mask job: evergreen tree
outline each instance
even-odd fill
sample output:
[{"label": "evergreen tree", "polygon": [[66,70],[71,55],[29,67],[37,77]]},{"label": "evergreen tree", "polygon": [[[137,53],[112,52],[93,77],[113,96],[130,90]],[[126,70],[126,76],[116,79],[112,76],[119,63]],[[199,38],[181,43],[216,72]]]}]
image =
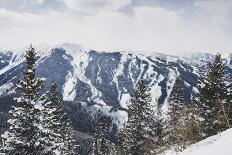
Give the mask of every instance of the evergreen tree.
[{"label": "evergreen tree", "polygon": [[227,95],[227,99],[226,104],[228,116],[229,121],[230,125],[229,127],[231,127],[232,121],[232,83],[231,83],[227,85],[227,92],[228,90]]},{"label": "evergreen tree", "polygon": [[117,155],[126,155],[125,150],[127,149],[124,147],[124,143],[126,136],[124,130],[125,129],[120,129],[117,134],[116,149]]},{"label": "evergreen tree", "polygon": [[127,137],[128,139],[127,132],[128,128],[125,127],[127,127],[125,122],[122,127],[123,128],[118,129],[116,137],[116,151],[117,155],[127,155],[126,152],[127,148],[125,144]]},{"label": "evergreen tree", "polygon": [[5,153],[4,146],[4,140],[1,136],[0,138],[0,154],[3,153],[1,154]]},{"label": "evergreen tree", "polygon": [[178,77],[176,80],[169,98],[169,105],[167,114],[168,118],[167,122],[168,124],[168,139],[170,146],[174,146],[177,151],[179,151],[183,150],[186,146],[186,134],[185,136],[186,128],[185,124],[186,118],[186,103],[183,94],[182,80]]},{"label": "evergreen tree", "polygon": [[93,155],[110,155],[110,150],[111,146],[110,142],[107,137],[108,134],[109,120],[104,114],[100,114],[100,116],[98,120],[98,122],[95,133],[94,137],[93,148]]},{"label": "evergreen tree", "polygon": [[7,154],[17,155],[19,154],[32,155],[36,155],[69,154],[67,155],[75,154],[74,149],[75,149],[74,142],[73,134],[74,132],[70,124],[70,120],[65,120],[66,113],[65,115],[61,106],[57,93],[55,84],[53,83],[51,90],[51,93],[41,95],[40,90],[42,86],[43,79],[35,77],[35,70],[34,66],[36,61],[36,58],[34,48],[30,47],[26,54],[26,59],[27,67],[24,73],[24,81],[20,81],[18,87],[21,91],[21,96],[17,100],[19,103],[17,107],[14,106],[9,112],[11,115],[11,119],[9,119],[10,126],[9,131],[5,132],[2,136],[5,142],[4,149]]},{"label": "evergreen tree", "polygon": [[48,127],[52,131],[53,139],[50,139],[50,144],[52,140],[53,142],[53,147],[52,149],[64,155],[74,155],[77,151],[77,147],[75,144],[74,133],[74,129],[72,128],[70,120],[67,117],[66,113],[65,113],[61,102],[57,94],[57,87],[55,82],[53,80],[51,87],[49,95],[48,95],[50,99],[50,103],[45,106],[45,111],[49,112],[46,115],[47,120],[44,122]]},{"label": "evergreen tree", "polygon": [[35,70],[34,66],[37,59],[35,53],[34,48],[30,47],[30,49],[26,53],[26,61],[27,67],[25,71],[23,72],[24,76],[24,81],[20,81],[19,86],[18,84],[18,89],[20,89],[21,95],[18,99],[17,97],[18,104],[17,106],[13,106],[9,113],[11,115],[11,119],[7,120],[10,125],[9,131],[6,131],[4,135],[1,136],[4,138],[5,144],[5,150],[7,154],[16,155],[20,154],[31,155],[41,155],[44,149],[41,141],[43,141],[41,134],[41,129],[42,127],[40,123],[41,119],[41,109],[43,109],[43,105],[46,100],[43,100],[44,96],[41,97],[39,93],[42,85],[43,79],[35,77]]},{"label": "evergreen tree", "polygon": [[167,124],[165,120],[163,115],[164,115],[163,111],[162,111],[160,106],[157,104],[156,108],[154,109],[155,111],[154,130],[155,128],[154,141],[155,142],[154,147],[155,147],[153,151],[155,155],[156,154],[159,154],[164,151],[167,147],[167,138],[166,140],[167,134],[166,136],[165,129],[167,128]]},{"label": "evergreen tree", "polygon": [[202,119],[201,126],[203,134],[203,138],[205,138],[216,134],[230,127],[230,124],[228,110],[229,106],[230,105],[226,104],[228,100],[228,96],[227,96],[229,93],[227,87],[226,81],[228,81],[225,71],[226,65],[222,62],[221,55],[217,54],[214,59],[212,64],[209,67],[209,69],[205,77],[204,77],[202,82],[198,85],[199,95],[195,100],[196,104],[198,104],[199,110],[199,117]]},{"label": "evergreen tree", "polygon": [[201,125],[200,127],[201,122],[200,118],[198,116],[198,112],[199,110],[197,105],[193,103],[192,103],[188,105],[186,111],[186,116],[187,116],[185,121],[185,125],[187,130],[187,134],[188,144],[189,145],[193,144],[201,140],[202,140],[201,129]]},{"label": "evergreen tree", "polygon": [[128,122],[124,131],[125,138],[123,143],[126,154],[135,155],[152,154],[154,150],[156,137],[155,136],[155,119],[154,108],[152,105],[152,100],[150,91],[150,87],[148,87],[145,85],[143,80],[140,80],[135,90],[135,95],[130,106],[129,107],[130,116]]}]

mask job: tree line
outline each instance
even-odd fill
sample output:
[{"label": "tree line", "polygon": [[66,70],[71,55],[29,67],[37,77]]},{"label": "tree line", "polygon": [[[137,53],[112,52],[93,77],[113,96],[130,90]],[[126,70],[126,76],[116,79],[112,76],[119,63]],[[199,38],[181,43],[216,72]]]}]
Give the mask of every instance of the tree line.
[{"label": "tree line", "polygon": [[[206,73],[199,82],[197,86],[199,92],[193,98],[190,102],[186,101],[183,94],[183,80],[179,77],[177,77],[168,101],[169,104],[166,110],[160,109],[163,107],[152,100],[151,88],[146,85],[146,81],[141,79],[136,86],[134,94],[129,105],[128,114],[128,121],[123,128],[118,129],[115,142],[110,141],[109,134],[111,120],[101,112],[97,118],[97,125],[94,130],[91,155],[154,155],[162,153],[170,149],[181,151],[188,146],[208,137],[219,133],[231,127],[232,123],[232,87],[231,80],[226,73],[226,67],[222,60],[221,55],[217,54]],[[11,117],[8,121],[10,128],[1,136],[0,147],[0,152],[11,155],[25,154],[26,155],[73,155],[80,154],[74,137],[75,131],[72,126],[71,122],[65,113],[60,100],[57,94],[57,89],[55,81],[51,85],[51,90],[43,94],[41,90],[44,79],[36,77],[35,71],[36,55],[34,48],[30,47],[25,56],[27,67],[23,73],[24,77],[17,86],[21,96],[17,98],[18,104],[13,106],[9,112]]]},{"label": "tree line", "polygon": [[95,150],[94,155],[144,155],[154,155],[163,153],[168,150],[172,149],[178,152],[183,150],[188,146],[208,137],[215,135],[231,127],[232,123],[232,86],[230,77],[226,73],[226,66],[222,59],[220,54],[217,54],[211,64],[210,64],[207,72],[197,84],[198,91],[197,95],[193,97],[190,102],[185,99],[184,94],[184,81],[179,77],[177,77],[168,101],[169,104],[166,110],[161,109],[161,105],[152,102],[152,95],[150,90],[151,88],[146,85],[144,80],[140,80],[137,85],[135,91],[135,95],[131,100],[129,107],[129,119],[127,123],[117,134],[117,141],[113,145],[107,138],[107,123],[104,119],[100,119],[102,130],[99,130],[105,134],[100,133],[98,136],[95,136],[95,140],[101,139],[101,142],[96,142],[93,148]]},{"label": "tree line", "polygon": [[26,52],[25,58],[27,66],[23,73],[24,77],[17,85],[17,89],[20,93],[20,97],[16,98],[18,104],[13,106],[9,112],[10,118],[8,121],[10,127],[5,133],[1,135],[0,148],[0,152],[11,155],[51,155],[56,154],[69,155],[76,154],[76,149],[78,148],[75,143],[74,136],[74,131],[69,120],[64,112],[61,102],[57,95],[57,88],[55,82],[51,83],[51,88],[48,92],[43,94],[41,91],[43,84],[44,79],[36,77],[35,68],[34,66],[37,60],[36,53],[32,45]]}]

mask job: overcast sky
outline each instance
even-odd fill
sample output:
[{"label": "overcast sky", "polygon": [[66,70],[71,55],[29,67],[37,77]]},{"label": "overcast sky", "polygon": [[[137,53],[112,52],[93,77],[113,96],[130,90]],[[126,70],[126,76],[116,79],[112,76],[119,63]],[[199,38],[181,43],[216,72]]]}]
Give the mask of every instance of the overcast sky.
[{"label": "overcast sky", "polygon": [[11,46],[23,46],[32,43],[37,44],[44,43],[55,44],[65,42],[72,42],[81,44],[86,47],[91,49],[111,51],[122,50],[130,50],[156,52],[175,54],[190,52],[232,52],[232,0],[0,0],[0,46],[10,45]]}]

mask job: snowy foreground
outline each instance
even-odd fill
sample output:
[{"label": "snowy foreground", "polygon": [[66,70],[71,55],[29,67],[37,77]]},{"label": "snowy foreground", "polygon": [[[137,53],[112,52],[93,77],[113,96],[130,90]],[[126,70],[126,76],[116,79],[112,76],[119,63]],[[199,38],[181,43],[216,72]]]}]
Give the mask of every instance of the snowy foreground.
[{"label": "snowy foreground", "polygon": [[229,129],[219,134],[208,138],[191,146],[179,154],[177,153],[170,152],[165,155],[232,155],[232,129]]}]

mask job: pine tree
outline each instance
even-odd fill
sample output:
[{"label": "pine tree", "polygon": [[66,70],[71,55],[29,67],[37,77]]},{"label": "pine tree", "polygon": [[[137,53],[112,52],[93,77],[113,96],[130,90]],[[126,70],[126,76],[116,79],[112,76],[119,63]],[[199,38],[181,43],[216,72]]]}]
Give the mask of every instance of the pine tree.
[{"label": "pine tree", "polygon": [[154,126],[155,128],[154,108],[152,105],[152,100],[150,91],[150,87],[146,86],[143,80],[140,80],[135,90],[135,95],[129,107],[130,117],[125,129],[124,130],[125,140],[123,143],[124,147],[124,151],[128,154],[133,155],[152,154],[154,150],[155,146],[155,131]]},{"label": "pine tree", "polygon": [[50,139],[50,143],[53,142],[53,146],[52,150],[59,152],[64,155],[72,155],[76,154],[77,150],[77,146],[75,144],[74,133],[74,129],[72,128],[70,120],[67,117],[66,113],[65,113],[61,102],[57,94],[57,87],[55,82],[53,80],[50,91],[48,95],[50,99],[50,103],[46,104],[45,108],[47,112],[46,116],[47,120],[44,122],[52,132],[50,137],[53,137],[53,139]]},{"label": "pine tree", "polygon": [[93,148],[93,155],[110,155],[110,149],[111,145],[110,142],[107,137],[108,134],[109,120],[104,114],[100,114],[100,117],[98,118],[98,122],[95,133],[94,137]]},{"label": "pine tree", "polygon": [[199,110],[199,116],[202,119],[201,126],[203,134],[203,138],[205,138],[216,134],[222,131],[223,131],[231,126],[230,124],[228,112],[229,105],[225,103],[227,103],[228,96],[227,83],[226,85],[227,78],[225,74],[225,70],[226,66],[225,65],[222,61],[221,56],[220,54],[217,54],[214,59],[212,64],[209,67],[209,69],[205,77],[204,77],[202,82],[198,85],[199,95],[195,100],[196,104],[198,104]]},{"label": "pine tree", "polygon": [[168,137],[169,145],[173,147],[174,146],[177,151],[179,151],[183,150],[186,146],[186,128],[185,124],[187,112],[186,114],[186,103],[183,94],[182,80],[178,77],[176,80],[169,98],[169,105],[167,114],[168,118],[167,122],[168,124]]},{"label": "pine tree", "polygon": [[26,53],[26,61],[27,67],[25,71],[23,72],[24,76],[24,81],[20,81],[19,86],[18,84],[18,89],[20,89],[21,95],[18,99],[17,97],[18,104],[17,106],[13,106],[9,113],[11,115],[11,119],[7,120],[10,125],[9,131],[6,131],[3,136],[5,143],[5,151],[9,154],[14,155],[18,154],[37,155],[42,154],[41,152],[44,150],[41,141],[42,141],[41,136],[41,127],[40,123],[41,109],[43,109],[43,105],[45,101],[42,98],[39,93],[42,85],[43,79],[35,77],[35,70],[34,66],[37,59],[35,53],[34,48],[30,47],[30,48]]},{"label": "pine tree", "polygon": [[5,153],[4,146],[4,140],[1,136],[0,139],[0,154],[1,154]]},{"label": "pine tree", "polygon": [[24,72],[24,81],[20,81],[18,87],[21,91],[21,96],[17,99],[19,103],[17,107],[13,107],[9,113],[11,114],[11,118],[8,122],[10,123],[10,129],[2,136],[5,142],[4,149],[7,154],[18,155],[18,154],[35,155],[66,154],[70,155],[75,154],[75,148],[73,134],[74,136],[74,130],[72,129],[70,121],[65,119],[66,114],[64,112],[62,108],[58,97],[57,96],[56,85],[53,83],[50,94],[45,94],[41,95],[40,92],[42,85],[43,80],[39,78],[35,78],[35,69],[34,67],[36,59],[34,48],[31,47],[27,52],[26,57],[27,68]]},{"label": "pine tree", "polygon": [[227,95],[227,99],[226,104],[228,116],[229,121],[230,125],[231,128],[232,120],[232,83],[231,83],[227,85],[227,92],[228,90]]},{"label": "pine tree", "polygon": [[167,147],[167,143],[166,139],[167,135],[166,136],[165,130],[167,126],[166,125],[166,120],[164,119],[164,115],[163,111],[162,111],[160,106],[157,104],[156,108],[153,110],[155,110],[155,114],[154,119],[155,117],[154,127],[155,131],[154,138],[155,145],[153,146],[155,146],[154,151],[153,149],[154,154],[159,154],[164,151]]},{"label": "pine tree", "polygon": [[116,149],[116,151],[117,155],[126,155],[125,150],[127,149],[124,147],[124,143],[126,136],[124,130],[125,129],[120,129],[117,134]]},{"label": "pine tree", "polygon": [[183,131],[181,132],[185,135],[181,135],[184,136],[186,146],[189,145],[193,144],[201,140],[202,140],[201,129],[201,125],[200,127],[201,122],[201,118],[198,115],[199,109],[197,105],[191,102],[192,103],[187,103],[187,104],[183,110],[182,116],[181,120],[183,121],[182,123],[182,127],[181,127]]}]

